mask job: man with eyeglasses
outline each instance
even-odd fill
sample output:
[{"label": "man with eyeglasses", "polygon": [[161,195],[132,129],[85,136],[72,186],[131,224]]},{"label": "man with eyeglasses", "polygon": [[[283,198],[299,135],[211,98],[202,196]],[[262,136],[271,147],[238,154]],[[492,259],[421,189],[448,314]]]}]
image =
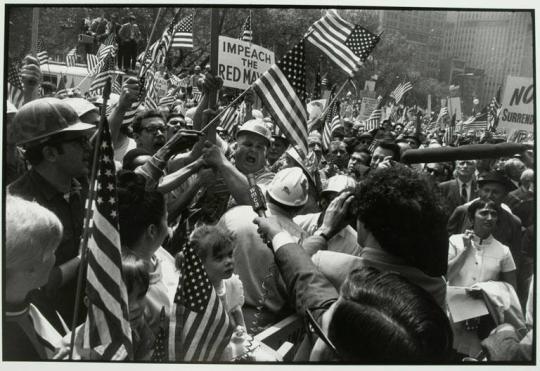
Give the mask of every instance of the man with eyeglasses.
[{"label": "man with eyeglasses", "polygon": [[[86,178],[89,174],[91,158],[91,150],[88,138],[95,126],[81,122],[75,110],[67,103],[55,98],[42,98],[23,105],[15,117],[13,126],[15,143],[25,149],[25,158],[33,167],[8,186],[7,192],[38,203],[55,213],[62,223],[64,232],[62,241],[56,251],[56,262],[46,285],[33,296],[32,300],[48,320],[63,334],[64,330],[55,311],[57,310],[68,323],[72,322],[75,295],[77,271],[80,262],[79,245],[83,225],[84,207],[87,191]],[[79,316],[80,321],[85,317]]]},{"label": "man with eyeglasses", "polygon": [[133,136],[138,148],[141,148],[153,154],[165,144],[165,136],[167,129],[163,115],[159,111],[151,110],[145,110],[138,113],[133,120],[132,129],[133,127]]},{"label": "man with eyeglasses", "polygon": [[455,178],[439,184],[439,188],[443,197],[447,201],[450,213],[454,211],[457,207],[475,199],[478,195],[477,183],[475,178],[476,164],[476,160],[457,160],[455,163]]}]

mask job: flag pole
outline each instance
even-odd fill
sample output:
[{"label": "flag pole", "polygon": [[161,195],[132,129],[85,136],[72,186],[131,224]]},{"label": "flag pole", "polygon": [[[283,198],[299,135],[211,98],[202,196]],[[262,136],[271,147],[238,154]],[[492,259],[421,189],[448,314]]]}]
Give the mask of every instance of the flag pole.
[{"label": "flag pole", "polygon": [[199,131],[204,132],[216,122],[217,122],[219,118],[223,115],[226,110],[237,103],[240,99],[244,97],[250,89],[250,88],[245,90],[235,99],[212,119],[209,123]]},{"label": "flag pole", "polygon": [[151,40],[152,40],[156,30],[157,23],[161,16],[162,8],[158,8],[158,13],[154,22],[145,50],[143,56],[143,63],[141,64],[141,68],[138,75],[143,76],[148,70],[152,65],[154,62],[154,60],[151,60],[149,65],[144,69],[146,65],[146,56],[149,49],[151,45]]},{"label": "flag pole", "polygon": [[69,360],[73,360],[73,356],[75,337],[75,330],[77,326],[79,306],[82,294],[83,278],[86,272],[87,257],[88,241],[90,233],[90,224],[93,214],[92,207],[95,196],[95,186],[97,174],[99,149],[101,145],[101,136],[103,129],[106,116],[105,112],[111,89],[111,77],[109,77],[103,91],[103,104],[101,108],[101,117],[94,143],[93,159],[89,187],[89,192],[85,208],[85,217],[83,231],[83,235],[81,239],[79,250],[81,255],[80,260],[78,274],[73,319],[71,329]]}]

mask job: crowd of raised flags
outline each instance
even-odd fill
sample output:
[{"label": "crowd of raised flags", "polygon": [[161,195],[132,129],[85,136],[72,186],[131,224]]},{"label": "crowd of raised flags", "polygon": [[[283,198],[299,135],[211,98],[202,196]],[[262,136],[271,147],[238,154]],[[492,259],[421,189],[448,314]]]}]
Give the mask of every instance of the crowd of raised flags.
[{"label": "crowd of raised flags", "polygon": [[[116,189],[108,185],[116,183],[110,134],[106,125],[102,133],[98,163],[97,194],[89,243],[86,288],[89,312],[85,328],[85,347],[93,349],[108,360],[133,359],[132,340],[127,313],[127,293],[121,277],[120,238],[118,232],[118,212],[116,206]],[[320,20],[316,21],[301,39],[251,86],[261,100],[265,110],[271,115],[279,130],[291,144],[297,145],[303,157],[308,154],[309,118],[307,105],[305,42],[309,42],[329,58],[351,79],[377,45],[381,37],[345,20],[334,10],[329,10]],[[168,354],[169,360],[198,361],[213,359],[224,350],[232,331],[220,302],[193,251],[187,250],[184,262],[187,272],[179,286],[172,313],[172,339]],[[171,88],[165,96],[158,96],[156,86],[157,67],[164,64],[171,48],[193,48],[193,14],[179,20],[179,11],[159,38],[147,47],[138,59],[140,66],[137,76],[142,93],[124,117],[124,124],[130,123],[141,105],[148,109],[156,109],[160,106],[173,107],[178,99],[175,92],[183,81],[173,73],[169,80]],[[500,89],[484,112],[456,124],[455,113],[450,113],[447,107],[441,107],[437,118],[426,112],[422,123],[414,122],[414,130],[443,133],[442,139],[445,145],[455,145],[457,134],[470,130],[495,132],[500,111]],[[112,36],[105,39],[95,54],[86,54],[88,77],[92,80],[88,94],[102,96],[105,89],[120,94],[121,86],[119,77],[124,74],[117,69],[118,45]],[[365,131],[377,131],[384,118],[399,123],[404,121],[408,108],[401,103],[414,87],[410,81],[398,84],[388,97],[380,97],[364,124]],[[334,87],[328,99],[324,100],[322,138],[323,149],[329,149],[333,131],[341,127],[344,119],[357,120],[353,113],[346,118],[345,108],[353,103],[343,99]],[[231,136],[244,116],[245,102],[223,108],[219,125]],[[16,66],[12,63],[8,67],[8,98],[17,108],[23,104],[23,87]],[[318,71],[311,100],[320,100],[322,87],[328,87],[328,78]],[[253,42],[252,20],[251,13],[243,23],[239,38],[248,42]],[[48,55],[43,42],[38,40],[36,55],[41,65],[48,64]],[[66,54],[66,66],[74,66],[78,56],[74,47]],[[191,300],[186,293],[190,288],[194,291],[201,290],[202,302]],[[60,78],[57,94],[67,94],[65,79]],[[218,335],[201,347],[197,344],[208,337],[211,328]],[[194,85],[192,94],[197,102],[202,94]],[[523,141],[529,136],[517,133],[512,140]],[[391,111],[388,117],[383,116],[387,106]],[[221,325],[212,327],[212,321],[218,321]]]}]

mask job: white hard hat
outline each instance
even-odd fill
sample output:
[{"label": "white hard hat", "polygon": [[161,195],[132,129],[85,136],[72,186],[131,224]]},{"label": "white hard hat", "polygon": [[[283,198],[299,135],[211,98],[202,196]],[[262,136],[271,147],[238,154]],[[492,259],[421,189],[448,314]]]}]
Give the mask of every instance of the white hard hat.
[{"label": "white hard hat", "polygon": [[256,109],[254,109],[253,108],[252,113],[253,118],[258,119],[263,119],[263,115],[261,111]]},{"label": "white hard hat", "polygon": [[357,185],[355,179],[349,176],[345,175],[336,175],[330,178],[329,177],[326,188],[321,193],[328,192],[335,192],[339,193],[348,188],[353,188]]},{"label": "white hard hat", "polygon": [[261,119],[253,119],[244,123],[239,129],[236,135],[237,139],[243,132],[247,132],[255,134],[267,140],[267,145],[270,145],[271,141],[271,132],[268,128],[265,122]]},{"label": "white hard hat", "polygon": [[268,193],[273,199],[282,204],[289,206],[302,206],[306,204],[308,200],[308,181],[302,169],[298,167],[292,167],[281,170],[277,173],[268,187]]}]

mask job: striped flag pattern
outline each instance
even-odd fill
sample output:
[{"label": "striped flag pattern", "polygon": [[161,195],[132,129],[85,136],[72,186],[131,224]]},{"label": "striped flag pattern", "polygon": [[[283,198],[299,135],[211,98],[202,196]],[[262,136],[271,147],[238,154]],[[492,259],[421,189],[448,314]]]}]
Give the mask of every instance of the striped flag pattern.
[{"label": "striped flag pattern", "polygon": [[444,117],[449,116],[448,108],[446,107],[441,107],[437,120],[437,122],[440,122]]},{"label": "striped flag pattern", "polygon": [[462,126],[464,131],[465,130],[473,130],[477,131],[486,130],[487,126],[487,111],[486,113],[478,114],[480,115],[470,117],[469,119],[464,122]]},{"label": "striped flag pattern", "polygon": [[379,41],[380,37],[372,33],[360,26],[352,24],[339,16],[336,10],[329,10],[322,18],[313,24],[308,32],[306,39],[323,52],[351,77],[358,71],[360,67]]},{"label": "striped flag pattern", "polygon": [[236,107],[232,106],[231,106],[227,108],[227,112],[225,112],[222,116],[220,122],[220,126],[230,135],[234,134],[233,133],[233,129],[238,120],[238,115]]},{"label": "striped flag pattern", "polygon": [[456,115],[455,112],[452,116],[451,121],[449,126],[447,127],[442,139],[443,143],[444,143],[448,146],[452,144],[453,143],[456,129]]},{"label": "striped flag pattern", "polygon": [[18,109],[24,104],[24,97],[23,88],[20,76],[15,63],[9,63],[8,74],[7,89],[8,87],[8,98],[14,106]]},{"label": "striped flag pattern", "polygon": [[98,95],[102,94],[103,90],[107,81],[111,75],[115,70],[115,66],[114,59],[111,55],[107,55],[104,61],[99,73],[95,77],[91,84],[89,91],[90,95]]},{"label": "striped flag pattern", "polygon": [[48,64],[48,59],[49,59],[47,51],[45,49],[44,43],[42,39],[39,39],[37,43],[37,48],[36,53],[37,51],[37,57],[40,65],[43,65]]},{"label": "striped flag pattern", "polygon": [[498,120],[501,108],[500,98],[501,94],[501,88],[500,85],[495,95],[492,99],[488,108],[488,114],[487,118],[488,124],[488,129],[494,132],[498,125]]},{"label": "striped flag pattern", "polygon": [[126,287],[122,277],[121,248],[118,219],[118,207],[114,156],[107,119],[103,116],[101,141],[99,145],[98,168],[96,183],[96,197],[93,203],[93,221],[90,238],[88,244],[88,260],[86,294],[89,302],[88,313],[84,327],[83,348],[92,349],[102,355],[104,360],[116,360],[133,359],[131,329],[128,317],[128,300]]},{"label": "striped flag pattern", "polygon": [[99,61],[98,57],[94,54],[87,54],[87,70],[89,74],[90,75],[94,75],[98,70]]},{"label": "striped flag pattern", "polygon": [[171,311],[169,330],[169,361],[204,362],[219,361],[225,348],[229,342],[233,330],[233,326],[218,296],[210,281],[203,265],[190,244],[183,247],[184,257],[181,270],[184,274],[180,276],[177,291]]},{"label": "striped flag pattern", "polygon": [[193,48],[193,15],[189,15],[181,20],[176,28],[172,41],[171,48]]},{"label": "striped flag pattern", "polygon": [[372,111],[369,117],[366,121],[365,128],[366,131],[371,131],[369,130],[377,129],[379,126],[382,115],[382,111],[381,111],[380,107],[378,107]]},{"label": "striped flag pattern", "polygon": [[406,93],[412,89],[412,85],[409,81],[405,83],[401,83],[390,93],[390,97],[394,98],[395,99],[395,103],[398,104]]},{"label": "striped flag pattern", "polygon": [[[323,131],[322,140],[323,149],[328,150],[330,145],[332,132],[336,127],[333,125],[339,124],[340,102],[339,100],[335,100],[331,107],[328,111],[325,118],[325,123]],[[332,95],[330,99],[333,99]],[[337,122],[336,120],[337,117]]]},{"label": "striped flag pattern", "polygon": [[254,90],[255,90],[274,119],[291,144],[297,144],[303,153],[303,156],[307,155],[307,112],[305,106],[306,93],[305,82],[305,65],[304,42],[302,40],[285,55],[259,78],[254,84]]},{"label": "striped flag pattern", "polygon": [[251,17],[251,13],[246,19],[241,29],[241,33],[239,38],[243,41],[250,42],[252,42],[253,37],[252,32]]},{"label": "striped flag pattern", "polygon": [[66,65],[67,67],[71,67],[75,65],[77,58],[77,49],[78,48],[74,47],[67,53],[66,58]]}]

